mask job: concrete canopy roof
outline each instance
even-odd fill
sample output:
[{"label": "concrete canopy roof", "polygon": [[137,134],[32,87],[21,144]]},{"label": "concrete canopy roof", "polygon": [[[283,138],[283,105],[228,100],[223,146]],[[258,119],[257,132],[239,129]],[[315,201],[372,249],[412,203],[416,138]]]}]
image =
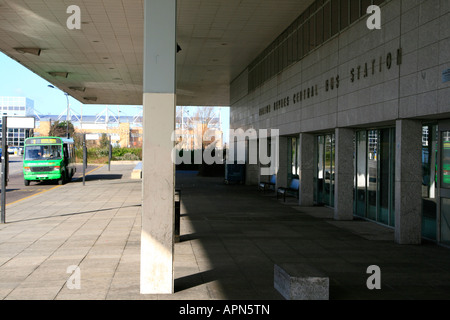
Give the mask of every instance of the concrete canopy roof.
[{"label": "concrete canopy roof", "polygon": [[[143,0],[0,0],[0,50],[26,67],[84,104],[142,105],[143,57]],[[229,106],[229,84],[240,72],[311,4],[314,0],[178,0],[177,41],[182,49],[177,55],[177,105],[196,106]],[[78,5],[81,10],[82,30],[69,30],[66,25],[68,17],[67,8],[71,5]],[[22,52],[18,48],[41,48],[40,56]],[[15,75],[2,75],[10,77]]]}]

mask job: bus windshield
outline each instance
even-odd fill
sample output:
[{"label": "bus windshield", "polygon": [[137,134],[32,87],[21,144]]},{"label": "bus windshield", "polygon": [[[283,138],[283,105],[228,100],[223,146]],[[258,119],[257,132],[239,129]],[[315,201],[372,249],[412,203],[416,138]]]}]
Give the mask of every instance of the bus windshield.
[{"label": "bus windshield", "polygon": [[61,146],[59,145],[42,145],[40,146],[27,146],[25,149],[25,157],[24,157],[26,161],[41,160],[60,160],[61,158]]}]

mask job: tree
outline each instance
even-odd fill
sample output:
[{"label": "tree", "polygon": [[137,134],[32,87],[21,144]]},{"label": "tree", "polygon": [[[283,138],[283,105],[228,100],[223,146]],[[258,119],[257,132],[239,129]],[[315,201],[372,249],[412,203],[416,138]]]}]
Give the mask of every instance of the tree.
[{"label": "tree", "polygon": [[[49,136],[62,137],[67,137],[67,122],[65,121],[62,122],[56,121],[50,126]],[[73,124],[69,121],[68,126],[69,124],[69,137],[73,137],[74,135],[74,128]]]},{"label": "tree", "polygon": [[[206,133],[210,130],[216,130],[221,131],[220,114],[220,109],[213,107],[202,107],[188,108],[191,110],[187,110],[182,107],[177,107],[177,127],[183,136],[191,136],[191,141],[179,141],[185,149],[198,148],[204,148],[212,142],[204,139],[207,137]],[[199,143],[196,146],[195,142]]]},{"label": "tree", "polygon": [[110,142],[109,138],[106,133],[103,133],[101,137],[99,143],[100,141],[100,147],[103,148],[108,148],[110,144]]}]

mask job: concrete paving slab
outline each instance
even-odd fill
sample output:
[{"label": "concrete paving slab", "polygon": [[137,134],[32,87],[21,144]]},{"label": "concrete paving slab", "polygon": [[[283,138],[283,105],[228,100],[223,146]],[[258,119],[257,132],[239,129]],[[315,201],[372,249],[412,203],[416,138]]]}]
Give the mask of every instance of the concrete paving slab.
[{"label": "concrete paving slab", "polygon": [[[273,269],[275,264],[292,263],[308,263],[326,273],[330,280],[330,300],[359,299],[450,299],[450,260],[449,249],[428,243],[418,246],[398,246],[393,241],[393,230],[373,223],[359,220],[349,222],[333,221],[333,210],[322,207],[302,208],[290,199],[284,203],[275,196],[259,193],[256,187],[239,185],[223,185],[223,179],[201,177],[192,172],[177,172],[177,187],[182,189],[180,242],[175,244],[175,295],[143,295],[139,294],[141,199],[141,181],[130,179],[134,164],[115,165],[108,171],[106,166],[98,170],[83,186],[81,182],[73,182],[7,207],[7,224],[0,226],[0,299],[20,300],[24,299],[65,300],[223,300],[227,299],[266,300],[280,300],[284,298],[273,288]],[[367,289],[367,267],[373,264],[379,265],[382,273],[382,289],[374,291]],[[72,274],[66,272],[70,265],[79,266],[81,271],[81,289],[70,289],[67,284]],[[54,199],[62,199],[64,205]]]}]

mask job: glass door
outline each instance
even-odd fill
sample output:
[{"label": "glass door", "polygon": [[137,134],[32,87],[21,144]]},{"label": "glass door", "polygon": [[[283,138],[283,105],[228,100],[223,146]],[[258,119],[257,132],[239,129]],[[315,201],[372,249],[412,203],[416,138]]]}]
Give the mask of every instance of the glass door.
[{"label": "glass door", "polygon": [[379,222],[386,225],[395,226],[395,204],[394,200],[395,192],[395,129],[390,128],[375,130],[363,130],[356,133],[355,149],[354,214],[360,217]]},{"label": "glass door", "polygon": [[437,179],[437,162],[438,156],[437,152],[438,148],[438,144],[437,140],[439,133],[436,125],[424,125],[422,132],[422,233],[423,237],[433,240],[437,240]]},{"label": "glass door", "polygon": [[366,213],[366,184],[367,150],[367,146],[366,131],[359,131],[356,135],[356,166],[355,189],[355,214],[361,217],[365,217]]},{"label": "glass door", "polygon": [[314,186],[315,190],[314,194],[315,198],[315,203],[319,205],[324,205],[332,207],[334,206],[335,163],[335,134],[330,134],[328,135],[316,136],[315,170],[314,181]]},{"label": "glass door", "polygon": [[439,192],[440,200],[439,202],[440,206],[439,213],[440,211],[440,242],[445,244],[450,245],[450,122],[447,121],[439,124],[440,152],[441,150],[440,159],[440,164],[439,166],[440,170],[439,174],[440,180],[440,188]]}]

